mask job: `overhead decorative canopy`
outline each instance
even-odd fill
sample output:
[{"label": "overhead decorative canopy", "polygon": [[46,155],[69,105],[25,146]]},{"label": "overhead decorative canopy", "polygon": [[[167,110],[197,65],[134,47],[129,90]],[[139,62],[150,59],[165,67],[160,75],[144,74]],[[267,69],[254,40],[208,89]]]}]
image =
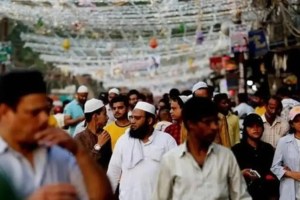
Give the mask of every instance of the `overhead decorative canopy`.
[{"label": "overhead decorative canopy", "polygon": [[[1,0],[0,5],[0,14],[29,26],[29,31],[22,34],[22,38],[25,43],[25,47],[29,47],[40,54],[40,58],[70,72],[77,74],[89,73],[95,78],[104,82],[105,86],[138,86],[145,85],[149,87],[163,87],[167,85],[199,79],[209,73],[208,64],[209,56],[216,54],[229,53],[229,39],[224,30],[235,20],[241,20],[250,26],[253,21],[262,17],[266,10],[264,4],[259,4],[260,1],[238,0],[125,0]],[[253,2],[258,4],[253,8]]]}]

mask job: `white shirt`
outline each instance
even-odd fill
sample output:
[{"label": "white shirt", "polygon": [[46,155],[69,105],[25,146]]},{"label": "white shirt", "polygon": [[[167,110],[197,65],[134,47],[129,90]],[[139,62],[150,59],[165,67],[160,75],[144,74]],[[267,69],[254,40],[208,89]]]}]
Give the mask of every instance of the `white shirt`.
[{"label": "white shirt", "polygon": [[252,199],[247,192],[247,187],[244,179],[241,174],[240,169],[234,156],[230,149],[214,143],[210,145],[204,164],[201,168],[187,149],[187,144],[184,143],[167,153],[162,160],[157,184],[154,191],[152,200],[230,200],[250,200]]},{"label": "white shirt", "polygon": [[[152,195],[153,190],[156,183],[161,159],[164,154],[171,149],[177,146],[176,142],[169,134],[155,130],[147,143],[144,143],[140,140],[131,138],[128,132],[121,136],[117,142],[114,149],[109,165],[107,173],[108,176],[112,185],[113,191],[115,191],[120,179],[120,191],[119,200],[150,200]],[[140,160],[136,163],[130,167],[128,167],[128,161],[134,160],[140,155],[142,156]],[[129,153],[132,148],[134,148],[134,153],[131,159]],[[141,148],[136,148],[131,145],[140,145]],[[133,143],[130,141],[134,140]]]}]

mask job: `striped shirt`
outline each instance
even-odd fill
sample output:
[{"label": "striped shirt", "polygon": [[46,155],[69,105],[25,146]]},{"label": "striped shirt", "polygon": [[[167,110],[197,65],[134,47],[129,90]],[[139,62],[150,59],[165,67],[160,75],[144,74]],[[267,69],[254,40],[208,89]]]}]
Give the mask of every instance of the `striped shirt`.
[{"label": "striped shirt", "polygon": [[264,131],[261,140],[270,144],[275,148],[276,148],[278,141],[281,137],[287,134],[289,130],[289,126],[288,122],[280,117],[276,117],[272,125],[269,124],[266,119],[265,115],[264,113],[261,117],[264,123]]}]

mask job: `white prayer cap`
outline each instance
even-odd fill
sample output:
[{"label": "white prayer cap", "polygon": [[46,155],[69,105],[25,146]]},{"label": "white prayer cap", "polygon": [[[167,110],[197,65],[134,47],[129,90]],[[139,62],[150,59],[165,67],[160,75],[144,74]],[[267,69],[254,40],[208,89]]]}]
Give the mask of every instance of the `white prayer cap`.
[{"label": "white prayer cap", "polygon": [[84,113],[91,113],[103,107],[104,105],[102,101],[98,99],[93,98],[87,101],[86,102],[84,106]]},{"label": "white prayer cap", "polygon": [[208,88],[207,84],[205,82],[201,81],[199,81],[199,82],[195,84],[192,88],[192,93],[193,93],[197,90],[203,88]]},{"label": "white prayer cap", "polygon": [[82,85],[77,89],[77,93],[88,93],[88,88],[86,86]]},{"label": "white prayer cap", "polygon": [[119,90],[117,88],[113,88],[109,90],[108,93],[108,94],[113,93],[117,94],[118,96],[120,94]]},{"label": "white prayer cap", "polygon": [[189,96],[181,95],[179,97],[182,101],[184,104],[190,97]]},{"label": "white prayer cap", "polygon": [[142,101],[138,102],[134,108],[135,109],[139,109],[152,114],[155,115],[155,109],[154,105],[151,104],[146,102],[140,102]]}]

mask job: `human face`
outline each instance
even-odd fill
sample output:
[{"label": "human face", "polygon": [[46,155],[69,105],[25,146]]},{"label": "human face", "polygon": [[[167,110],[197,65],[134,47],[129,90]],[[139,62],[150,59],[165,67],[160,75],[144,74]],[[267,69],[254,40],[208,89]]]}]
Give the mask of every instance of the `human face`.
[{"label": "human face", "polygon": [[108,100],[110,103],[112,99],[118,95],[112,92],[111,93],[110,92],[108,96]]},{"label": "human face", "polygon": [[300,114],[296,115],[296,116],[292,122],[292,126],[298,134],[300,131]]},{"label": "human face", "polygon": [[124,103],[125,102],[115,102],[114,104],[113,102],[112,108],[114,117],[118,120],[118,119],[122,119],[127,118],[128,109],[127,108]]},{"label": "human face", "polygon": [[129,96],[129,105],[131,105],[133,107],[137,104],[138,100],[138,96],[135,94],[133,94]]},{"label": "human face", "polygon": [[106,109],[104,106],[103,109],[99,114],[96,114],[96,130],[97,132],[102,131],[103,127],[107,124],[108,118],[107,114]]},{"label": "human face", "polygon": [[182,117],[182,110],[179,105],[177,101],[170,100],[172,101],[170,101],[171,109],[170,111],[171,117],[173,120],[180,120]]},{"label": "human face", "polygon": [[77,93],[77,98],[79,103],[83,105],[84,105],[84,104],[87,100],[88,93]]},{"label": "human face", "polygon": [[262,137],[263,131],[263,127],[262,127],[258,124],[253,124],[251,125],[247,127],[246,126],[246,131],[249,138],[254,140],[258,140]]},{"label": "human face", "polygon": [[208,98],[209,96],[208,89],[202,88],[203,89],[199,89],[194,92],[194,95],[197,97],[204,97]]},{"label": "human face", "polygon": [[138,109],[134,109],[130,118],[131,125],[129,133],[131,137],[139,139],[143,139],[148,133],[148,131],[149,125],[144,111]]},{"label": "human face", "polygon": [[49,105],[47,100],[47,96],[44,94],[31,94],[25,96],[21,98],[15,110],[8,107],[1,114],[2,121],[1,126],[4,126],[9,136],[13,138],[13,140],[19,143],[30,144],[35,144],[37,143],[34,137],[36,133],[42,131],[48,127],[49,111]]},{"label": "human face", "polygon": [[218,117],[216,116],[209,116],[207,117],[206,117],[197,122],[188,122],[187,124],[190,135],[194,138],[195,138],[198,143],[203,145],[205,146],[209,146],[214,140],[219,130],[218,121]]},{"label": "human face", "polygon": [[225,113],[227,114],[229,110],[229,100],[227,99],[223,99],[218,103],[218,107],[220,111],[220,112]]},{"label": "human face", "polygon": [[275,99],[269,99],[269,100],[266,106],[266,115],[271,118],[275,118],[278,114],[280,109],[279,104]]}]

